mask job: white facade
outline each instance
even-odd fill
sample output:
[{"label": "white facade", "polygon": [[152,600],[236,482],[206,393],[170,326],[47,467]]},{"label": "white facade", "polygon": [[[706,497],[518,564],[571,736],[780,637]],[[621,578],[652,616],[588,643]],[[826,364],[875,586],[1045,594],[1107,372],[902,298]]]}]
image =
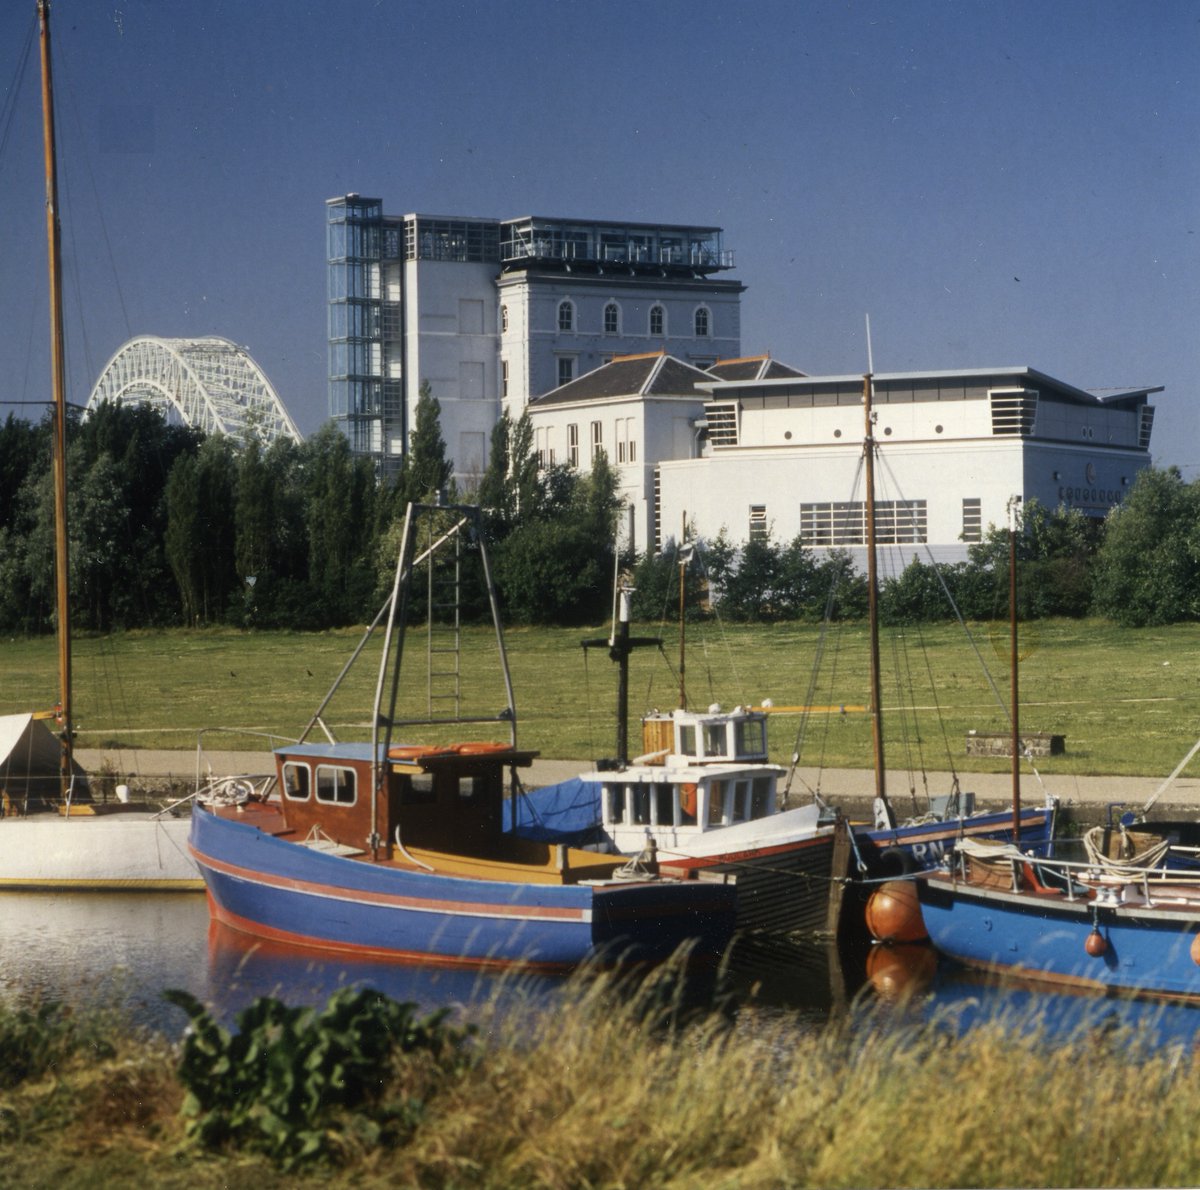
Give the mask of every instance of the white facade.
[{"label": "white facade", "polygon": [[[1005,525],[1010,498],[1036,499],[1051,510],[1063,504],[1099,519],[1123,499],[1138,470],[1148,465],[1153,409],[1145,399],[1158,388],[1136,390],[1103,400],[1027,368],[875,376],[873,398],[877,537],[897,570],[917,552],[945,562],[965,559],[969,542],[979,540],[990,524]],[[862,461],[865,432],[861,377],[838,376],[712,385],[704,416],[706,443],[702,456],[659,459],[659,522],[671,526],[685,513],[700,535],[712,537],[724,529],[735,543],[767,530],[777,542],[800,536],[810,547],[855,549],[864,542]]]}]

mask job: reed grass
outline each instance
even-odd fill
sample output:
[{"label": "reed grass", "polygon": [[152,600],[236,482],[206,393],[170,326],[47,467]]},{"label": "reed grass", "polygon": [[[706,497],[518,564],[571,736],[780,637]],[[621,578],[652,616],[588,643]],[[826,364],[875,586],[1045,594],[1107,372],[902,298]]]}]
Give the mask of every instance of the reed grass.
[{"label": "reed grass", "polygon": [[[1200,1142],[1193,1124],[1200,1109],[1200,1075],[1190,1049],[1178,1044],[1148,1051],[1131,1032],[1093,1032],[1055,1041],[1031,1018],[1000,1017],[961,1034],[952,1018],[907,1026],[862,1014],[817,1032],[747,1014],[672,1025],[670,996],[616,994],[610,981],[582,980],[558,1010],[523,1015],[508,1006],[483,1019],[475,1062],[428,1088],[419,1124],[392,1149],[364,1144],[307,1177],[284,1175],[262,1160],[229,1150],[210,1153],[185,1144],[172,1068],[178,1057],[161,1044],[118,1038],[99,1060],[85,1048],[59,1064],[51,1077],[24,1082],[0,1102],[3,1185],[249,1186],[319,1184],[505,1188],[642,1187],[953,1187],[1184,1186],[1200,1182]],[[380,1074],[404,1084],[403,1062]]]},{"label": "reed grass", "polygon": [[[78,639],[75,650],[75,713],[81,746],[193,748],[202,729],[225,727],[294,737],[303,729],[362,636],[360,629],[312,634],[215,630],[131,633]],[[1166,775],[1200,733],[1200,624],[1127,631],[1101,621],[1041,621],[1022,630],[1020,676],[1022,730],[1065,735],[1066,753],[1039,763],[1044,775]],[[776,707],[833,707],[807,719],[801,763],[834,767],[870,767],[870,727],[861,708],[867,701],[867,636],[861,624],[832,629],[823,639],[817,625],[689,626],[685,684],[690,705],[774,702]],[[882,651],[889,762],[897,768],[1004,772],[1008,761],[965,756],[967,731],[1007,731],[1008,670],[1006,625],[972,624],[970,641],[957,625],[908,628],[885,637]],[[589,759],[613,752],[616,672],[604,649],[582,650],[581,640],[607,634],[605,626],[592,629],[516,629],[506,634],[522,743],[549,758]],[[0,640],[0,713],[51,707],[57,696],[55,644],[47,639]],[[631,663],[630,713],[679,705],[677,635],[668,627],[663,651],[638,649]],[[464,712],[492,716],[505,705],[491,632],[465,629],[461,680]],[[377,656],[371,645],[326,716],[342,738],[368,738]],[[410,630],[400,710],[416,717],[428,713],[424,632]],[[782,708],[772,719],[772,751],[779,761],[790,757],[802,720]],[[259,747],[258,742],[230,734],[207,737],[213,747]],[[822,653],[821,681],[811,681],[817,653]],[[432,733],[414,728],[408,734],[424,740]],[[499,727],[479,726],[482,737]]]}]

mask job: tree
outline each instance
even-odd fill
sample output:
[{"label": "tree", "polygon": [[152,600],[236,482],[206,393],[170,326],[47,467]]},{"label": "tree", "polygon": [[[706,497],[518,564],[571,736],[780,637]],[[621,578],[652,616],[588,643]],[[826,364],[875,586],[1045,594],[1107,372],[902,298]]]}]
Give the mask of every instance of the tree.
[{"label": "tree", "polygon": [[1184,483],[1177,467],[1164,469],[1148,468],[1139,473],[1125,502],[1108,515],[1104,539],[1096,558],[1093,609],[1124,626],[1144,627],[1197,618],[1200,613],[1200,485]]},{"label": "tree", "polygon": [[414,421],[400,481],[404,495],[404,502],[435,502],[438,494],[449,488],[453,468],[446,456],[446,444],[442,436],[440,424],[440,403],[433,395],[428,381],[423,381],[420,386]]}]

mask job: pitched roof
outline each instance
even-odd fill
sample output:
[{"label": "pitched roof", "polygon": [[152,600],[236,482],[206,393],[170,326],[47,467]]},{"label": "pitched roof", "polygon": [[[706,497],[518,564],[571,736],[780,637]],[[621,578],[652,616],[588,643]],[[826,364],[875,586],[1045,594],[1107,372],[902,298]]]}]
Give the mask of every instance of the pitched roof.
[{"label": "pitched roof", "polygon": [[592,401],[633,396],[695,396],[700,400],[705,396],[696,389],[697,383],[712,380],[707,372],[660,351],[636,355],[616,356],[611,362],[532,400],[531,406],[545,407],[557,404]]},{"label": "pitched roof", "polygon": [[773,379],[791,377],[803,377],[805,373],[772,359],[768,353],[757,356],[720,360],[708,369],[709,375],[725,381]]}]

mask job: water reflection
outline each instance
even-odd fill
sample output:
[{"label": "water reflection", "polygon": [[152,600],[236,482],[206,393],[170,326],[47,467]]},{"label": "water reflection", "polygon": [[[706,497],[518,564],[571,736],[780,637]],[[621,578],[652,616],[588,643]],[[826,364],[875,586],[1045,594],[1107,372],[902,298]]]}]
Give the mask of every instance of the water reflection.
[{"label": "water reflection", "polygon": [[[260,943],[211,923],[203,895],[90,894],[78,895],[12,893],[2,896],[6,923],[0,934],[0,996],[31,995],[82,1005],[124,1008],[133,1020],[175,1037],[186,1023],[183,1013],[161,999],[163,988],[181,988],[201,999],[226,1023],[260,995],[274,995],[291,1004],[319,1006],[340,986],[370,986],[395,999],[413,1001],[424,1011],[450,1006],[462,1019],[473,1019],[485,1004],[501,1003],[500,1017],[511,1011],[545,1013],[567,985],[565,978],[374,961],[354,962],[316,952]],[[1068,993],[1010,979],[990,980],[939,962],[927,945],[844,948],[750,937],[738,940],[716,986],[720,1001],[741,1011],[743,1023],[784,1021],[803,1031],[819,1029],[832,1019],[855,1021],[860,1012],[879,1014],[896,1027],[937,1023],[960,1033],[995,1019],[1030,1022],[1052,1035],[1066,1036],[1083,1030],[1100,1037],[1124,1027],[1152,1046],[1177,1041],[1192,1047],[1200,1029],[1200,1009]],[[498,1016],[491,1011],[477,1015],[495,1025]]]}]

